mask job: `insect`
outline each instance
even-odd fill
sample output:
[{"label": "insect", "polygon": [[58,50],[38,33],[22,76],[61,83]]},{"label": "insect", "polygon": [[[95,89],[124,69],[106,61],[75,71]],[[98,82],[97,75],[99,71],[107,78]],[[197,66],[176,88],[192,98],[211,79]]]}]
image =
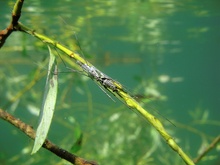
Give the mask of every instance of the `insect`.
[{"label": "insect", "polygon": [[[94,80],[100,84],[99,86],[102,91],[111,99],[115,102],[115,100],[101,87],[103,87],[115,96],[121,101],[124,103],[123,99],[121,95],[121,91],[122,92],[125,94],[127,94],[127,92],[122,85],[108,76],[103,73],[95,67],[94,66],[90,66],[86,64],[82,63],[79,61],[77,61],[77,63],[87,74],[90,78]],[[155,111],[159,114],[173,125],[175,126],[172,122],[157,111]],[[136,100],[133,96],[132,99],[134,99]],[[129,96],[131,97],[130,94]],[[126,103],[125,105],[127,105]]]},{"label": "insect", "polygon": [[103,92],[112,100],[115,102],[115,101],[103,88],[103,87],[114,95],[112,92],[116,92],[117,91],[117,87],[116,86],[113,82],[113,79],[112,79],[103,73],[95,67],[94,66],[90,66],[86,64],[82,63],[79,61],[75,62],[84,70],[85,73],[86,71],[87,76],[94,80],[98,83],[98,85]]}]

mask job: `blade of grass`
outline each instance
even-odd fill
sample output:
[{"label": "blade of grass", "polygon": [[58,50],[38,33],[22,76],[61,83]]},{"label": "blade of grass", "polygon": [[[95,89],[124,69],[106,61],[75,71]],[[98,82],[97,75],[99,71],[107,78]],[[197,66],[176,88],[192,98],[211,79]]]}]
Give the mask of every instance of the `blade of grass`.
[{"label": "blade of grass", "polygon": [[50,58],[49,59],[49,64],[48,71],[45,88],[44,96],[42,105],[40,113],[40,119],[36,133],[36,135],[33,148],[31,154],[33,154],[37,152],[40,149],[44,142],[47,136],[49,130],[53,115],[55,107],[57,94],[58,87],[58,83],[57,74],[57,66],[55,56],[52,52],[49,46],[48,46]]}]

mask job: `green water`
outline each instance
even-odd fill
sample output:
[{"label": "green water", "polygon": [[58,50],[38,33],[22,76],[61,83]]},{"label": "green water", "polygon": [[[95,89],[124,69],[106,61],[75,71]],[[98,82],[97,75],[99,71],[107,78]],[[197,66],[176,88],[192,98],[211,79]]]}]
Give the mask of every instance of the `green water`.
[{"label": "green water", "polygon": [[[54,39],[70,48],[76,37],[79,42],[86,59],[102,71],[124,85],[132,94],[146,97],[150,97],[150,103],[144,106],[152,113],[162,121],[167,129],[186,153],[195,158],[200,150],[211,142],[220,132],[219,112],[220,92],[220,78],[219,73],[220,67],[220,2],[216,0],[210,1],[164,1],[156,0],[146,1],[142,0],[118,1],[87,0],[83,1],[44,1],[25,1],[20,21],[29,27]],[[49,134],[49,139],[66,150],[70,150],[77,138],[79,130],[83,133],[83,142],[81,148],[76,154],[84,158],[97,161],[101,164],[151,165],[172,164],[184,164],[177,154],[171,150],[150,125],[119,101],[115,103],[104,94],[94,82],[77,72],[69,72],[61,62],[59,68],[59,90],[57,104],[52,125]],[[33,37],[23,33],[17,32],[12,34],[0,51],[0,77],[1,107],[5,106],[7,111],[35,128],[37,127],[38,120],[37,116],[33,114],[34,108],[39,110],[41,106],[46,76],[39,80],[36,84],[14,103],[7,104],[10,98],[19,92],[33,79],[35,69],[42,66],[41,74],[46,71],[47,65],[43,66],[43,59],[49,56],[47,47]],[[36,155],[29,155],[33,146],[33,141],[5,121],[0,120],[0,164],[69,164],[42,148]],[[0,1],[0,28],[4,29],[8,24],[14,1]],[[219,144],[198,165],[216,165],[220,163],[219,150]],[[174,123],[175,127],[154,111],[154,109]]]}]

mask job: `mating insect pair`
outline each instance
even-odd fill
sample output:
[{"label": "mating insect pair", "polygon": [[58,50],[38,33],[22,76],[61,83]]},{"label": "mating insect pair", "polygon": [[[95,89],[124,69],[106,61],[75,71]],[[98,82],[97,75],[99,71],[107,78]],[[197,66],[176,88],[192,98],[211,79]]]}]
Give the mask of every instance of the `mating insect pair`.
[{"label": "mating insect pair", "polygon": [[101,85],[98,86],[103,90],[103,92],[107,94],[108,98],[109,96],[113,101],[115,100],[111,98],[111,96],[106,93],[102,87],[103,87],[107,90],[114,95],[115,95],[115,93],[120,96],[119,91],[119,90],[125,92],[125,90],[121,87],[123,86],[108,76],[103,73],[95,67],[94,66],[90,66],[79,61],[75,62],[82,68],[85,73],[86,71],[87,76],[94,80]]}]

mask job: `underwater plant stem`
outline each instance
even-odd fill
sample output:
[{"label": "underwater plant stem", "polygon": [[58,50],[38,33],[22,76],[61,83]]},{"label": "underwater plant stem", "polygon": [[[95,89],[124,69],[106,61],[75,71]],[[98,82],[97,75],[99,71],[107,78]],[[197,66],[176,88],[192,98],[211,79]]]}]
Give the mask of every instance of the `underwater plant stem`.
[{"label": "underwater plant stem", "polygon": [[197,163],[211,150],[220,142],[220,135],[216,137],[211,143],[198,157],[194,159],[194,163],[196,164]]}]

